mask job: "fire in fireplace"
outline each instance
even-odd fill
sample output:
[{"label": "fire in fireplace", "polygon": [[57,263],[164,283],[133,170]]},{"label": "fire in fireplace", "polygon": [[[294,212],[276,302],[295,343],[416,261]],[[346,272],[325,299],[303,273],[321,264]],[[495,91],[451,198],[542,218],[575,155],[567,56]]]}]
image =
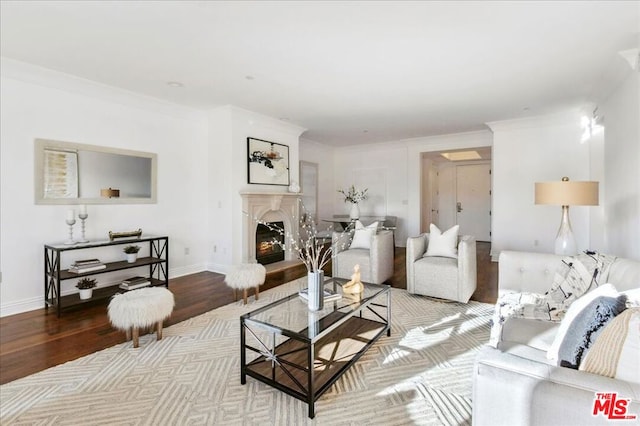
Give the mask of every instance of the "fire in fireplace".
[{"label": "fire in fireplace", "polygon": [[258,224],[256,232],[256,258],[257,262],[264,265],[285,260],[284,252],[282,245],[275,243],[274,240],[279,241],[284,245],[284,235],[279,234],[274,228],[284,230],[284,223],[281,221],[277,222],[270,222],[268,226],[264,224]]}]

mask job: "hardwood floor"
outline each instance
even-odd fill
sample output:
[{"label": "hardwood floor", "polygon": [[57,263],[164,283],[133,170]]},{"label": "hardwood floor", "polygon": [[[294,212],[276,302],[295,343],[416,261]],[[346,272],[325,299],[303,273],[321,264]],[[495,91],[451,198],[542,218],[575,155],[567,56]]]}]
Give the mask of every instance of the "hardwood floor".
[{"label": "hardwood floor", "polygon": [[[111,327],[106,312],[106,301],[91,306],[83,305],[81,309],[65,312],[59,319],[54,310],[47,311],[43,309],[0,318],[0,384],[5,383],[95,352],[126,341],[124,333]],[[211,272],[202,272],[191,275],[170,279],[169,288],[174,292],[176,304],[172,317],[165,322],[165,327],[233,302],[233,291],[224,284],[224,275]],[[478,269],[478,287],[471,299],[494,304],[497,296],[497,263],[490,262],[490,243],[477,243]],[[306,275],[306,268],[301,265],[283,271],[269,272],[260,292]],[[388,283],[395,288],[406,289],[405,264],[405,248],[396,248],[394,263],[395,273]],[[330,264],[324,269],[329,276],[331,268]]]}]

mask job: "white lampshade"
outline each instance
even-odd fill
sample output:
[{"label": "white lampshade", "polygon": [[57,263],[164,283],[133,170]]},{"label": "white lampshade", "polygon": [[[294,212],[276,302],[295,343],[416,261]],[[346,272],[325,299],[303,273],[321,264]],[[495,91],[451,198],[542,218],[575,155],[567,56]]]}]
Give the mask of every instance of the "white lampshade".
[{"label": "white lampshade", "polygon": [[563,177],[561,181],[535,183],[535,204],[543,204],[558,205],[562,206],[562,213],[561,224],[555,242],[555,253],[565,255],[573,255],[577,253],[577,248],[574,236],[571,228],[569,216],[569,206],[574,205],[599,205],[599,186],[598,182],[592,181],[569,181],[568,177]]},{"label": "white lampshade", "polygon": [[535,183],[535,204],[568,205],[566,206],[577,205],[599,205],[599,183],[594,181],[570,181],[564,177],[562,181],[548,182],[541,182]]}]

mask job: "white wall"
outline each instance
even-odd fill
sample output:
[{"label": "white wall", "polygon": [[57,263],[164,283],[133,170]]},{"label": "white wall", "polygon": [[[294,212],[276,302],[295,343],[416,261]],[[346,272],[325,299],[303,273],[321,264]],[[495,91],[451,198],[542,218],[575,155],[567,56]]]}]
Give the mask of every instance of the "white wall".
[{"label": "white wall", "polygon": [[[240,193],[244,191],[259,192],[287,192],[289,186],[248,184],[248,161],[247,140],[248,136],[289,146],[289,162],[290,180],[299,182],[299,136],[305,129],[290,123],[232,106],[224,106],[209,112],[208,116],[209,128],[209,167],[216,170],[211,170],[209,175],[208,204],[212,210],[211,217],[221,220],[210,219],[209,237],[207,239],[211,255],[208,264],[210,270],[223,273],[227,272],[230,266],[245,261],[241,242],[246,239],[243,233],[243,223],[245,219],[242,210],[242,200]],[[213,252],[213,245],[217,250]]]},{"label": "white wall", "polygon": [[207,221],[207,250],[210,255],[207,269],[211,271],[225,271],[232,262],[232,252],[233,238],[230,225],[233,220],[232,207],[235,194],[231,190],[234,165],[232,160],[232,145],[227,142],[232,140],[232,109],[224,106],[208,112],[208,155],[207,168],[208,174],[206,191],[208,208]]},{"label": "white wall", "polygon": [[[397,216],[398,220],[395,235],[396,245],[402,246],[406,245],[407,232],[406,228],[408,183],[407,176],[407,148],[403,141],[363,146],[341,147],[335,149],[335,185],[333,195],[333,214],[349,214],[350,205],[344,202],[342,195],[336,192],[340,189],[346,189],[353,184],[360,190],[368,188],[371,195],[368,200],[360,203],[361,215],[386,215]],[[420,183],[419,179],[411,184],[419,187]]]},{"label": "white wall", "polygon": [[[534,205],[534,183],[545,181],[557,181],[566,176],[575,181],[590,180],[590,146],[580,142],[581,133],[580,116],[576,112],[562,115],[489,123],[494,132],[493,143],[493,197],[492,220],[492,256],[497,256],[501,250],[519,250],[553,253],[554,242],[561,219],[561,206]],[[589,229],[589,206],[575,206],[570,208],[570,218],[579,251],[590,248]]]},{"label": "white wall", "polygon": [[321,220],[331,218],[334,213],[334,207],[333,205],[336,191],[335,187],[334,170],[334,147],[303,138],[300,139],[300,160],[318,164],[318,198],[317,202],[318,212],[318,221],[317,225],[318,229],[326,229],[329,224],[328,222],[324,222]]},{"label": "white wall", "polygon": [[604,149],[604,129],[601,128],[583,143],[589,144],[590,166],[590,180],[599,182],[599,198],[600,202],[598,206],[589,207],[589,224],[590,246],[593,250],[597,250],[608,253],[608,249],[605,236],[606,232],[605,221],[605,206],[607,201],[606,191]]},{"label": "white wall", "polygon": [[608,252],[615,255],[640,260],[640,73],[629,69],[627,78],[621,84],[599,108],[599,113],[604,116],[605,134],[604,150],[606,191],[604,197],[607,246]]},{"label": "white wall", "polygon": [[[64,75],[3,59],[1,68],[0,101],[0,143],[1,214],[0,218],[1,240],[0,244],[2,280],[0,288],[0,316],[43,307],[43,244],[64,241],[68,234],[64,221],[68,205],[34,205],[34,139],[43,138],[152,152],[158,153],[158,203],[138,205],[89,205],[86,235],[91,240],[106,239],[108,231],[125,231],[142,228],[144,234],[168,235],[170,239],[170,276],[182,275],[205,269],[206,239],[202,229],[206,221],[206,121],[203,114]],[[73,280],[64,282],[63,293],[76,292]],[[123,254],[117,250],[104,255],[119,259]],[[109,276],[103,275],[99,279],[104,285]],[[191,255],[183,254],[188,246]]]}]

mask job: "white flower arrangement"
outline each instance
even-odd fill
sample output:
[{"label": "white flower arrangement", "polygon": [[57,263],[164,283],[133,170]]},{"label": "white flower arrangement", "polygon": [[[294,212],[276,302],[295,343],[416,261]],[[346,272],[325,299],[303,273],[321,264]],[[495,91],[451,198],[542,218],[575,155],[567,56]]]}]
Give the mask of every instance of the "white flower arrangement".
[{"label": "white flower arrangement", "polygon": [[348,202],[350,203],[357,204],[367,199],[368,197],[368,193],[367,195],[368,187],[361,191],[357,190],[353,184],[346,191],[342,189],[338,190],[344,197],[344,203]]}]

